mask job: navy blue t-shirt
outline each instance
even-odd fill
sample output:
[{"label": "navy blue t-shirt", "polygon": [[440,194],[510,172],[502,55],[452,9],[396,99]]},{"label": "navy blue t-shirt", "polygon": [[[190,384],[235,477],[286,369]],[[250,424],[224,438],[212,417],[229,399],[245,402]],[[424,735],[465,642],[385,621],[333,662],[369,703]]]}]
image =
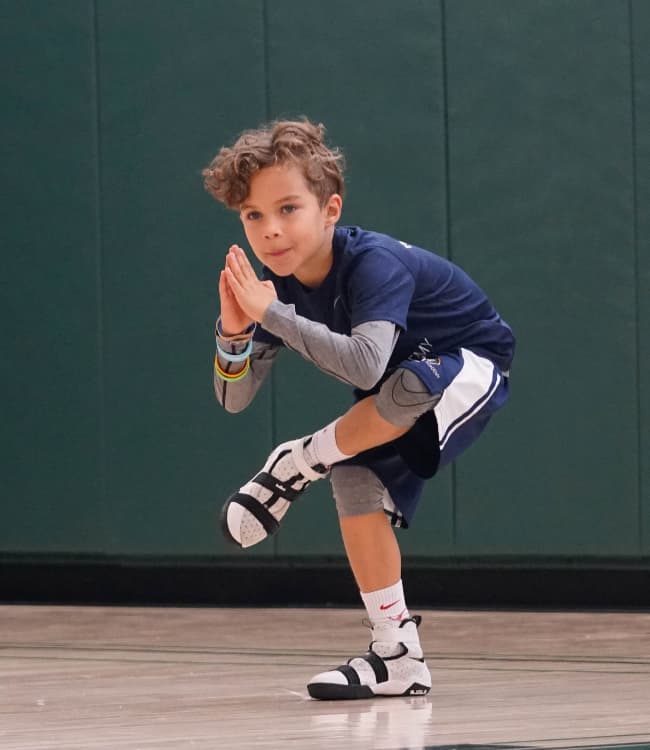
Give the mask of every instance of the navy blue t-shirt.
[{"label": "navy blue t-shirt", "polygon": [[[265,267],[263,277],[273,281],[280,302],[295,305],[297,314],[325,325],[334,332],[350,335],[353,327],[368,321],[391,321],[399,327],[400,334],[387,368],[391,370],[417,350],[425,338],[432,356],[464,348],[471,349],[493,361],[502,371],[508,370],[514,353],[514,337],[510,328],[501,318],[479,286],[457,265],[431,252],[382,234],[355,227],[340,226],[335,229],[333,240],[333,266],[324,281],[316,288],[306,287],[293,276],[278,277]],[[258,326],[254,339],[282,345],[282,341]]]}]

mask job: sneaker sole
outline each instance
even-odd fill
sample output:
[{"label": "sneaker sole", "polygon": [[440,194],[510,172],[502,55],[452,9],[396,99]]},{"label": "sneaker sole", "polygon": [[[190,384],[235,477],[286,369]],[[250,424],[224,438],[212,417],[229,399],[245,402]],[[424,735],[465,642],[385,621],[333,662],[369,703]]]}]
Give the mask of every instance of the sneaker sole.
[{"label": "sneaker sole", "polygon": [[415,682],[404,691],[399,693],[375,693],[370,686],[364,685],[343,685],[328,683],[311,683],[307,685],[307,689],[310,696],[315,699],[322,700],[347,700],[366,699],[378,697],[401,697],[408,696],[425,695],[430,691],[430,687]]},{"label": "sneaker sole", "polygon": [[226,541],[240,549],[242,549],[242,545],[232,536],[228,527],[227,520],[227,512],[231,501],[229,499],[223,506],[220,512],[218,521],[221,532]]}]

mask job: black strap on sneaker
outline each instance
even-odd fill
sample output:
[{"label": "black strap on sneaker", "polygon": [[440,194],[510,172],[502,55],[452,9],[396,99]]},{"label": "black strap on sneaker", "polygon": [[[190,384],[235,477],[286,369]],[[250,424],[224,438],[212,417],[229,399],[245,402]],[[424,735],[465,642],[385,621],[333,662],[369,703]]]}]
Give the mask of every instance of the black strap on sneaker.
[{"label": "black strap on sneaker", "polygon": [[280,497],[292,503],[302,492],[302,490],[296,490],[289,486],[297,477],[293,477],[284,482],[279,480],[269,473],[261,471],[257,474],[252,481],[258,484],[273,493],[273,497],[269,500],[274,500]]},{"label": "black strap on sneaker", "polygon": [[399,644],[400,648],[398,652],[395,655],[382,657],[383,661],[387,661],[399,659],[408,654],[409,650],[404,643],[400,642]]},{"label": "black strap on sneaker", "polygon": [[238,492],[231,496],[230,502],[235,502],[241,505],[252,514],[265,530],[269,536],[277,532],[279,528],[279,523],[263,504],[254,498],[246,494]]},{"label": "black strap on sneaker", "polygon": [[380,657],[371,650],[370,650],[361,657],[371,666],[375,674],[376,682],[380,683],[388,681],[388,672],[385,664],[382,658]]},{"label": "black strap on sneaker", "polygon": [[337,667],[337,671],[339,671],[345,676],[347,680],[349,685],[360,685],[360,679],[358,674],[355,669],[350,666],[348,664]]}]

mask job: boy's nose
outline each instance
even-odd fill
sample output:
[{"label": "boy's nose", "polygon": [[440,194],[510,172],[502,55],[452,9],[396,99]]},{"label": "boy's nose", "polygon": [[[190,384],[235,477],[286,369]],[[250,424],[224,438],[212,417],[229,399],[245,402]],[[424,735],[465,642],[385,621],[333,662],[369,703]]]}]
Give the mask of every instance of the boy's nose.
[{"label": "boy's nose", "polygon": [[270,239],[279,236],[280,232],[279,232],[277,227],[268,224],[265,228],[264,234],[265,238]]}]

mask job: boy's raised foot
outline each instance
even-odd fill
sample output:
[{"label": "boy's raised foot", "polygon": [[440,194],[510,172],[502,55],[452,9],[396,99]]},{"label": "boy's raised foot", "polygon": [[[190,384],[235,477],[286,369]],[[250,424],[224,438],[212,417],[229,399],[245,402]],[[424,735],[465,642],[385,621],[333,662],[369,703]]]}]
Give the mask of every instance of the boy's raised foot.
[{"label": "boy's raised foot", "polygon": [[310,466],[305,459],[303,453],[305,442],[310,438],[300,438],[280,445],[272,452],[261,470],[237,492],[230,496],[224,505],[221,514],[221,526],[224,536],[230,541],[241,547],[249,547],[262,541],[279,529],[280,522],[293,502],[301,495],[311,482],[326,476],[328,472],[327,468],[320,464]]},{"label": "boy's raised foot", "polygon": [[337,700],[371,698],[382,696],[414,696],[428,693],[432,684],[430,672],[425,662],[416,629],[421,619],[418,615],[404,620],[397,626],[393,623],[376,624],[372,629],[373,639],[366,654],[352,659],[333,670],[316,675],[306,686],[312,698],[324,700]]}]

